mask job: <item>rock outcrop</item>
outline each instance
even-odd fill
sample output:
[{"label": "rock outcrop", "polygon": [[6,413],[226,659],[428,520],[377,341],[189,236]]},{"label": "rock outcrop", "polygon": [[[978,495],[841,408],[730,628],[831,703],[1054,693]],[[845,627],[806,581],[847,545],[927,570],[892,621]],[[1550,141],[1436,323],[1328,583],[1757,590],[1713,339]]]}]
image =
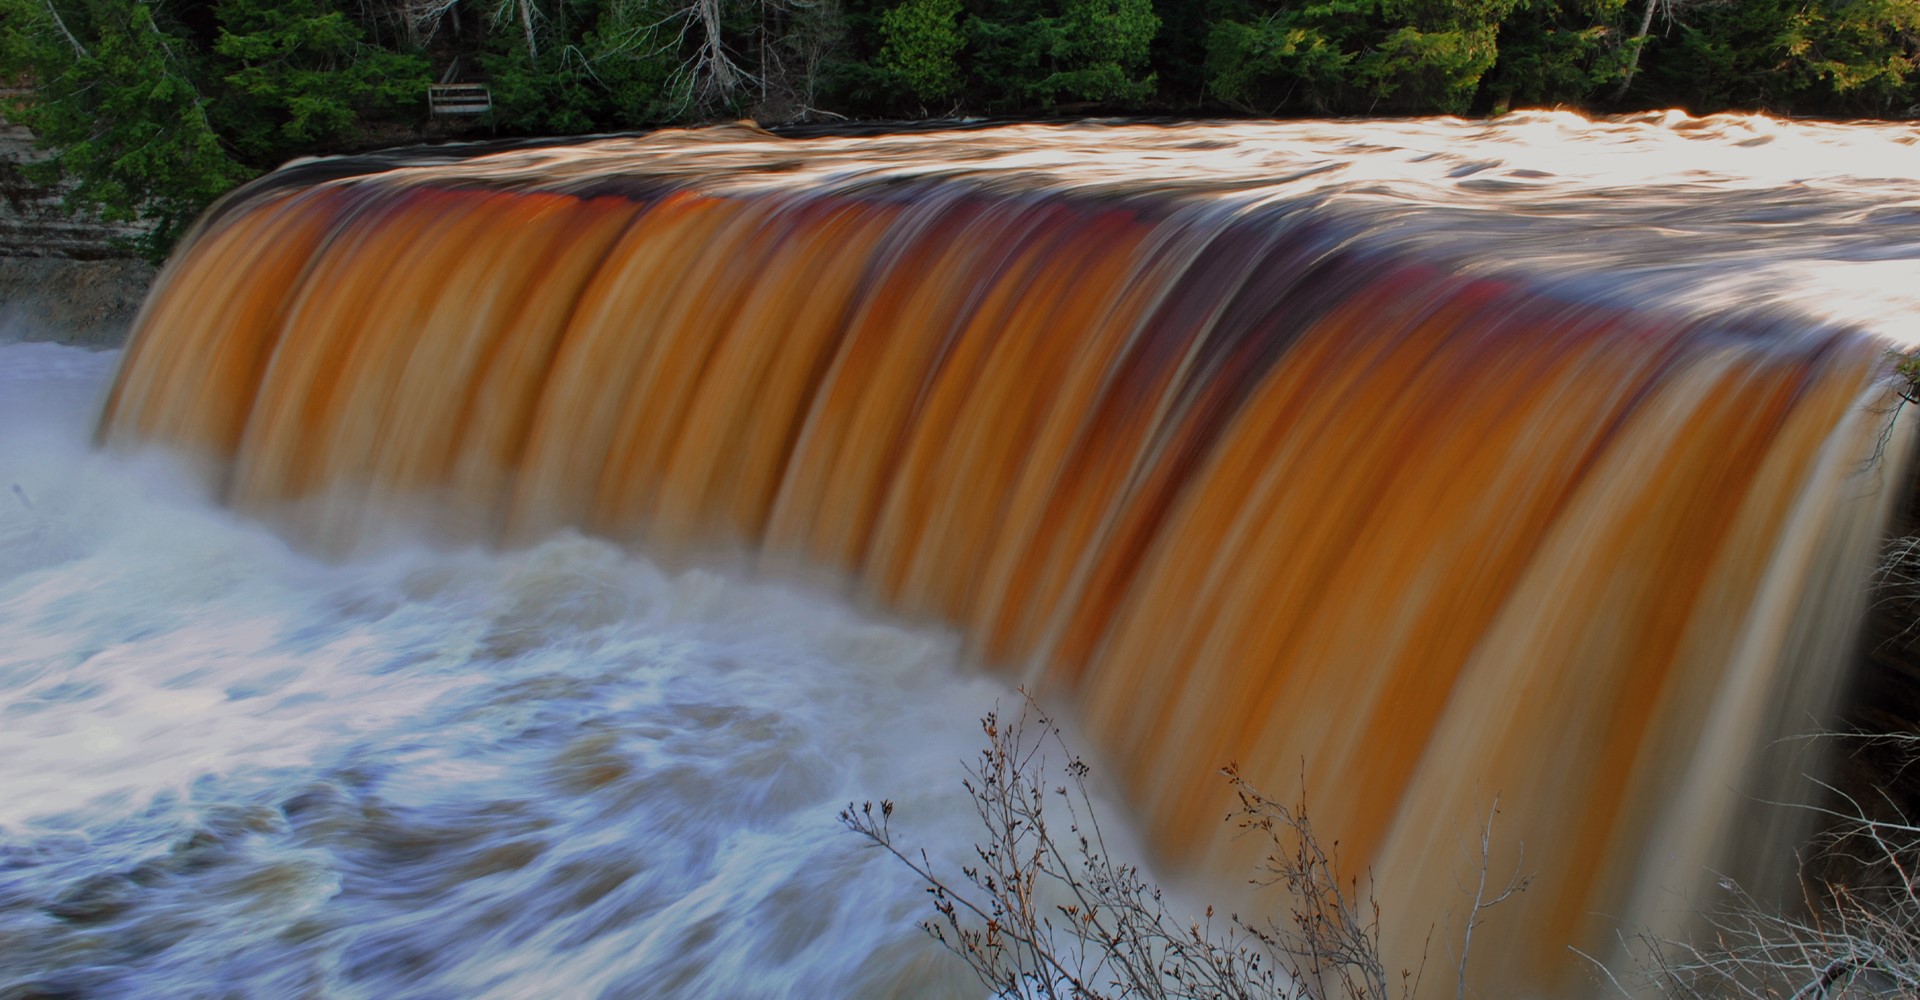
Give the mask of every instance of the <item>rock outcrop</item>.
[{"label": "rock outcrop", "polygon": [[52,340],[101,347],[117,346],[124,339],[156,270],[132,253],[126,242],[138,232],[137,228],[63,210],[61,190],[33,183],[22,168],[43,156],[27,129],[0,119],[0,339]]}]

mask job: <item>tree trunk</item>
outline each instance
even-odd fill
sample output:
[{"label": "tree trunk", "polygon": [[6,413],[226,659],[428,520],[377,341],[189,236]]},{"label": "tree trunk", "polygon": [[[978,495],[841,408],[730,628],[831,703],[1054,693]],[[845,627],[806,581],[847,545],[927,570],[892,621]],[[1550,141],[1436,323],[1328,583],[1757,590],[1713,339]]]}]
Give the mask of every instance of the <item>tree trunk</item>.
[{"label": "tree trunk", "polygon": [[54,24],[71,46],[78,57],[83,59],[88,58],[89,54],[85,48],[67,27],[51,0],[44,0],[44,5]]},{"label": "tree trunk", "polygon": [[1642,21],[1638,31],[1632,41],[1633,47],[1623,80],[1613,95],[1612,100],[1617,102],[1623,99],[1637,71],[1637,66],[1657,8],[1661,0],[1646,0]]},{"label": "tree trunk", "polygon": [[531,14],[530,0],[518,0],[520,18],[529,52],[530,61],[537,62],[539,54]]},{"label": "tree trunk", "polygon": [[705,53],[703,57],[715,96],[722,101],[730,100],[738,87],[733,65],[726,55],[723,43],[720,5],[719,0],[697,0],[696,7],[703,28]]}]

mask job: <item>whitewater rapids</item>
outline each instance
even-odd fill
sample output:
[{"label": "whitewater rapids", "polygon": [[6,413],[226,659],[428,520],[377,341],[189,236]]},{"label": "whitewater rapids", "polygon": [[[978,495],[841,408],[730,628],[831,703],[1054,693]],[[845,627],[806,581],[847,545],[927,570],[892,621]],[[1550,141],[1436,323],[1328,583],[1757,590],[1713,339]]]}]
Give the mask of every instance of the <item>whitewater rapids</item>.
[{"label": "whitewater rapids", "polygon": [[850,800],[889,795],[900,802],[896,831],[950,861],[970,853],[972,812],[958,780],[978,741],[974,717],[1015,697],[1003,684],[961,667],[951,633],[879,623],[825,597],[700,570],[669,573],[608,543],[567,534],[512,553],[390,546],[378,557],[322,563],[212,502],[195,477],[162,454],[116,459],[86,444],[115,355],[42,344],[0,344],[0,856],[0,997],[569,997],[978,996],[978,984],[913,926],[931,911],[913,876],[838,826],[835,813]]}]

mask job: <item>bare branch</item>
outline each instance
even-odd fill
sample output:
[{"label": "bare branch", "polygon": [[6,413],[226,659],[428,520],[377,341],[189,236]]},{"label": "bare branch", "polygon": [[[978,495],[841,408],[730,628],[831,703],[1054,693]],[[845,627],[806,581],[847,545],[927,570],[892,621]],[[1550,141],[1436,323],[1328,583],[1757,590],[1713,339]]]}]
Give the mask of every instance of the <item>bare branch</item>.
[{"label": "bare branch", "polygon": [[[1849,867],[1849,885],[1814,877],[1810,863],[1802,863],[1802,913],[1762,904],[1730,880],[1721,880],[1727,899],[1704,915],[1707,932],[1700,940],[1681,941],[1643,934],[1637,959],[1641,979],[1663,992],[1686,997],[1720,996],[1811,999],[1851,995],[1855,987],[1869,995],[1913,995],[1920,987],[1920,886],[1916,885],[1915,868],[1920,862],[1920,828],[1894,810],[1892,820],[1871,815],[1862,802],[1824,783],[1818,783],[1842,801],[1841,807],[1803,806],[1836,823],[1820,840],[1818,862]],[[1896,734],[1872,739],[1920,746],[1920,735]]]},{"label": "bare branch", "polygon": [[68,28],[59,14],[52,0],[43,0],[43,4],[56,28],[72,47],[77,57],[84,59],[90,57],[86,49]]},{"label": "bare branch", "polygon": [[1531,882],[1531,876],[1523,873],[1525,858],[1524,845],[1522,845],[1513,871],[1502,888],[1491,898],[1487,897],[1489,871],[1491,867],[1492,835],[1494,817],[1498,812],[1498,795],[1493,800],[1480,831],[1476,869],[1478,878],[1463,933],[1462,948],[1456,964],[1457,974],[1456,1000],[1464,1000],[1467,995],[1467,970],[1474,930],[1483,920],[1481,914],[1527,889]]},{"label": "bare branch", "polygon": [[[1241,803],[1231,819],[1272,846],[1255,881],[1284,886],[1293,902],[1285,920],[1256,922],[1234,915],[1217,924],[1211,906],[1202,917],[1175,918],[1163,894],[1137,867],[1112,858],[1087,788],[1088,764],[1068,751],[1057,726],[1028,698],[1019,717],[1004,721],[996,710],[981,720],[987,744],[963,780],[987,837],[956,880],[939,874],[923,852],[916,857],[898,848],[889,827],[893,803],[848,805],[840,815],[843,824],[901,861],[930,887],[937,917],[921,925],[931,937],[965,961],[997,997],[1119,997],[1317,1000],[1410,997],[1419,984],[1417,972],[1391,977],[1379,952],[1380,906],[1352,877],[1344,876],[1336,850],[1322,845],[1306,820],[1304,800],[1288,808],[1250,787],[1230,765],[1224,772]],[[1481,881],[1468,922],[1527,886],[1517,872],[1498,892],[1489,888],[1484,868],[1492,849],[1492,815],[1481,830]]]}]

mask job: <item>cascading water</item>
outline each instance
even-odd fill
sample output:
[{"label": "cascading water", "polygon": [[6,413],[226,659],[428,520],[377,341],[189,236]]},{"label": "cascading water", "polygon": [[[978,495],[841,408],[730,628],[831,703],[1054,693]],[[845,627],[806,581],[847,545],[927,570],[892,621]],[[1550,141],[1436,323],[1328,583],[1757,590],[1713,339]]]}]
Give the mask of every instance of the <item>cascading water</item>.
[{"label": "cascading water", "polygon": [[1012,701],[1005,686],[956,670],[952,635],[875,623],[830,600],[699,570],[669,574],[606,543],[564,533],[509,554],[398,543],[347,564],[321,564],[214,506],[200,483],[162,455],[127,462],[88,450],[85,436],[114,357],[47,345],[0,345],[0,770],[0,997],[105,1000],[204,997],[978,997],[972,977],[928,948],[915,926],[926,897],[878,854],[860,849],[833,818],[845,802],[883,789],[901,799],[903,832],[949,861],[966,857],[971,815],[954,766],[976,746],[969,713]]},{"label": "cascading water", "polygon": [[[1914,339],[1913,130],[1677,117],[1590,124],[1569,114],[1458,122],[1047,128],[779,140],[739,127],[382,166],[292,168],[222,205],[178,256],[145,309],[108,401],[99,436],[113,445],[164,443],[205,463],[221,498],[333,553],[356,553],[342,569],[376,575],[350,609],[296,611],[247,629],[285,666],[251,683],[285,702],[327,682],[383,693],[369,707],[460,720],[329,741],[328,765],[279,760],[245,781],[321,782],[324,810],[437,824],[407,842],[432,870],[596,872],[635,838],[725,868],[711,838],[755,840],[887,745],[846,689],[815,695],[817,663],[751,674],[819,699],[768,721],[724,698],[714,734],[674,715],[650,746],[605,716],[684,704],[655,687],[727,685],[734,655],[634,652],[697,573],[667,578],[556,532],[576,528],[687,566],[721,558],[841,579],[876,607],[957,627],[967,650],[1073,711],[1162,858],[1238,876],[1249,861],[1222,822],[1226,760],[1282,799],[1305,784],[1316,824],[1386,903],[1388,955],[1412,965],[1436,922],[1453,934],[1463,904],[1461,846],[1497,798],[1496,871],[1522,863],[1537,885],[1475,940],[1480,974],[1501,992],[1562,991],[1578,980],[1567,946],[1670,921],[1665,899],[1710,869],[1759,876],[1782,865],[1760,749],[1832,700],[1906,428],[1887,441],[1876,367],[1888,338]],[[369,895],[439,893],[454,920],[574,948],[510,892],[362,883],[353,848],[314,862],[311,915],[285,933],[394,956],[388,982],[441,982],[432,956],[460,936],[379,911],[380,933],[344,937]],[[632,995],[814,994],[806,984],[844,973],[848,992],[902,987],[892,947],[862,939],[803,973]],[[677,758],[713,741],[765,787],[711,823]],[[551,746],[558,772],[468,749],[465,713],[509,715]],[[405,525],[439,543],[501,539],[530,547],[501,555],[373,557]],[[883,715],[973,714],[893,674]],[[248,834],[303,864],[297,794]],[[761,916],[747,893],[702,933],[750,948]],[[585,591],[527,600],[511,581],[586,572]],[[635,926],[703,895],[634,889]],[[600,792],[592,775],[645,774],[643,797]],[[112,633],[117,658],[159,644],[145,630]],[[497,811],[445,801],[470,785]],[[292,620],[313,613],[328,625],[310,639]]]}]

